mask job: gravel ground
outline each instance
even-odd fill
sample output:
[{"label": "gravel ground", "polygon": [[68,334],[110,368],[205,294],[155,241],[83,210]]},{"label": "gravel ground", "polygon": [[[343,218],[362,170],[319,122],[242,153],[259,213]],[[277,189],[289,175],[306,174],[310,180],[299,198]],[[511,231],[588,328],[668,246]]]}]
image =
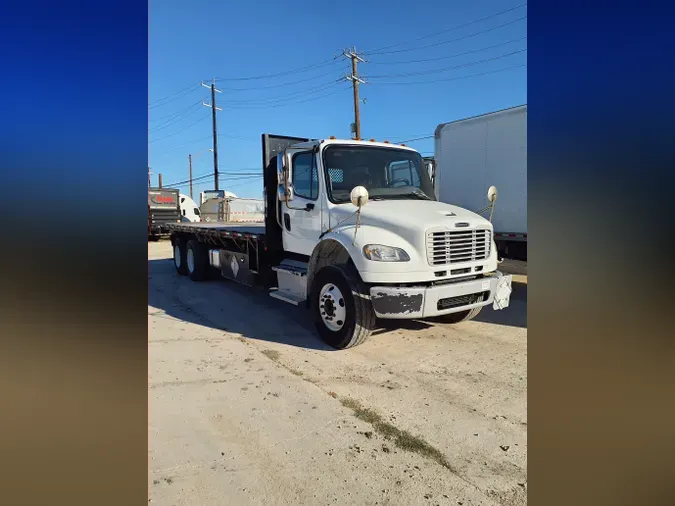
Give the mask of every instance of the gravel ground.
[{"label": "gravel ground", "polygon": [[331,350],[318,339],[305,311],[267,296],[262,290],[255,290],[223,280],[195,283],[175,273],[168,240],[149,244],[149,397],[150,404],[149,503],[162,505],[419,505],[526,505],[527,483],[527,383],[526,274],[515,285],[510,308],[500,312],[485,308],[476,320],[452,326],[426,322],[385,323],[365,344],[346,351]]}]

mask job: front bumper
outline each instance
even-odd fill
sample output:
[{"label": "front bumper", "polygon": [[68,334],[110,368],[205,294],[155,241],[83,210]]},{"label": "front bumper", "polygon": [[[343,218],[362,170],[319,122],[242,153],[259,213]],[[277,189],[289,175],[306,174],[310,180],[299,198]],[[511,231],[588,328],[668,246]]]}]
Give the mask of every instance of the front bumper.
[{"label": "front bumper", "polygon": [[373,308],[377,317],[385,319],[417,319],[443,315],[487,305],[492,303],[494,309],[502,309],[509,306],[511,290],[512,276],[497,271],[479,279],[433,286],[410,287],[374,286],[370,288],[370,292]]}]

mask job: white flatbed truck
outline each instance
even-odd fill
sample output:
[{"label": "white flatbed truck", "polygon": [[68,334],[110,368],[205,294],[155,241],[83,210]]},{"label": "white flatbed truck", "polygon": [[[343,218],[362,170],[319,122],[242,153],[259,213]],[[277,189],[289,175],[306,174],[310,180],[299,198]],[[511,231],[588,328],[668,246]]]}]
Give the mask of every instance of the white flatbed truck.
[{"label": "white flatbed truck", "polygon": [[265,222],[258,224],[216,223],[178,223],[170,225],[176,270],[195,281],[206,280],[215,269],[224,277],[249,285],[261,284],[268,288],[271,296],[295,305],[306,305],[322,339],[334,348],[342,349],[363,343],[374,329],[377,319],[421,319],[435,317],[452,324],[474,318],[486,304],[501,310],[509,305],[512,278],[497,271],[497,255],[491,222],[473,212],[437,201],[420,153],[408,147],[371,141],[330,139],[316,140],[263,134],[262,141],[265,200]]}]

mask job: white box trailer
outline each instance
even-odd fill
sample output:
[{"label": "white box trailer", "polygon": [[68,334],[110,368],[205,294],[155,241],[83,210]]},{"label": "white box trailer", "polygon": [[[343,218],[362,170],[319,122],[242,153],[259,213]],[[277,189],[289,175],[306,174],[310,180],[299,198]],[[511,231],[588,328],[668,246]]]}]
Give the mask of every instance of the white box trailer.
[{"label": "white box trailer", "polygon": [[208,222],[244,222],[263,223],[265,215],[265,204],[263,199],[253,199],[225,197],[223,198],[211,198],[205,201],[200,207],[201,217],[201,221]]},{"label": "white box trailer", "polygon": [[526,260],[527,242],[527,104],[512,108],[452,122],[440,124],[435,131],[435,163],[434,178],[436,197],[442,202],[453,204],[466,209],[477,211],[489,205],[486,196],[488,188],[492,185],[497,187],[499,196],[492,219],[497,245],[503,256]]}]

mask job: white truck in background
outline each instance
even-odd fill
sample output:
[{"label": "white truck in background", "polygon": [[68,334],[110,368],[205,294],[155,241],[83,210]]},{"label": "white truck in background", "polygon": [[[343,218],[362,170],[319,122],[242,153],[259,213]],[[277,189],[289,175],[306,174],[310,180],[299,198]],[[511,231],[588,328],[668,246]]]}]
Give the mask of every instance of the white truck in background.
[{"label": "white truck in background", "polygon": [[199,208],[193,199],[186,195],[180,193],[179,197],[181,217],[181,222],[197,222],[201,221]]},{"label": "white truck in background", "polygon": [[200,207],[208,200],[214,198],[223,198],[228,197],[237,198],[237,195],[231,192],[223,190],[208,190],[200,192]]},{"label": "white truck in background", "polygon": [[[332,347],[342,350],[362,343],[376,327],[377,319],[422,319],[436,317],[449,324],[473,319],[489,303],[496,309],[508,307],[511,291],[511,276],[499,273],[492,223],[476,213],[438,201],[421,155],[412,148],[374,141],[326,139],[316,140],[263,134],[262,141],[264,192],[264,221],[260,223],[177,223],[170,225],[176,271],[194,281],[207,280],[212,272],[247,285],[263,284],[271,296],[294,305],[306,306],[321,338]],[[497,190],[490,187],[488,199],[494,204]]]},{"label": "white truck in background", "polygon": [[433,176],[436,196],[438,200],[472,210],[484,209],[490,203],[484,198],[489,186],[494,185],[499,188],[499,202],[496,206],[492,221],[496,243],[501,255],[508,258],[520,260],[527,260],[527,104],[512,108],[439,125],[435,132],[435,151]]}]

